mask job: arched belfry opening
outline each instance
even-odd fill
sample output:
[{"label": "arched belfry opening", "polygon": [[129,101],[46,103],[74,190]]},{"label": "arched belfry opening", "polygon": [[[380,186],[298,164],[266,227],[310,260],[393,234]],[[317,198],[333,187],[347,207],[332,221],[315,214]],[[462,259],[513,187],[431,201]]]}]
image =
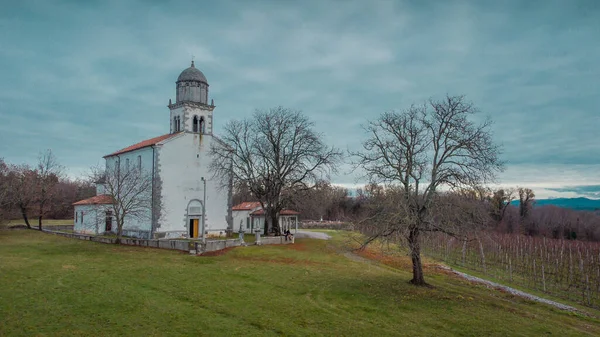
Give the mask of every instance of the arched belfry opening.
[{"label": "arched belfry opening", "polygon": [[200,117],[199,124],[199,132],[203,134],[205,134],[205,124],[204,117]]},{"label": "arched belfry opening", "polygon": [[202,229],[203,206],[200,200],[195,199],[188,202],[187,213],[188,234],[189,238],[198,238],[202,236],[202,232],[203,228]]},{"label": "arched belfry opening", "polygon": [[199,125],[198,125],[199,123],[198,116],[195,115],[193,118],[193,132],[199,132]]}]

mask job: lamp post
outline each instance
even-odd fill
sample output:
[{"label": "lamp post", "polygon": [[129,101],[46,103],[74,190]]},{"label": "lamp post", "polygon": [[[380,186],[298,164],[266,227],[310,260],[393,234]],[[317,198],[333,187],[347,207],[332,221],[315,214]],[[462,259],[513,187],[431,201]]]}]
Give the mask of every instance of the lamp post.
[{"label": "lamp post", "polygon": [[205,215],[206,207],[205,208],[206,200],[206,181],[204,177],[201,177],[201,181],[203,182],[203,194],[202,213],[202,242],[204,245],[206,241],[205,238],[205,221],[206,213]]}]

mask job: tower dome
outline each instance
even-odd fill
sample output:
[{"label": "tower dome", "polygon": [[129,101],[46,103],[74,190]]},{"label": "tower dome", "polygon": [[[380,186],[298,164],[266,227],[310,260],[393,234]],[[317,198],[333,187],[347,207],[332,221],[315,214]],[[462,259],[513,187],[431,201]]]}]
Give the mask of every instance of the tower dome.
[{"label": "tower dome", "polygon": [[201,71],[196,68],[195,69],[194,61],[192,61],[191,66],[183,71],[182,71],[177,80],[177,82],[188,81],[195,81],[202,82],[206,84],[208,84],[205,76]]},{"label": "tower dome", "polygon": [[206,78],[202,72],[196,68],[192,60],[191,66],[181,72],[176,82],[176,103],[185,102],[189,102],[198,103],[206,105],[208,104],[208,83]]}]

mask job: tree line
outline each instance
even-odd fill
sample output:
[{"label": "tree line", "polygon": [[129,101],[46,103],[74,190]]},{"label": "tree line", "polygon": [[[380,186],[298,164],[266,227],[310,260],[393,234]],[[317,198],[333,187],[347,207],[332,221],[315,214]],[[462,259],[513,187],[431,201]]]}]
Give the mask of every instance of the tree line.
[{"label": "tree line", "polygon": [[21,218],[28,228],[36,227],[42,229],[44,219],[69,219],[73,217],[73,202],[95,195],[95,188],[91,181],[80,179],[71,179],[64,174],[64,169],[50,149],[39,154],[37,162],[34,166],[26,164],[9,163],[0,157],[0,220],[15,219]]}]

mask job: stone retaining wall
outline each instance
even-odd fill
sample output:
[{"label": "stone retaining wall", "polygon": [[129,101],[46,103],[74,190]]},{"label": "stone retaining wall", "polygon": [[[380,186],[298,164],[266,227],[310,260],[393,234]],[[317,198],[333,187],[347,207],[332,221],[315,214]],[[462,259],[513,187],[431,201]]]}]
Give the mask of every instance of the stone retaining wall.
[{"label": "stone retaining wall", "polygon": [[[126,245],[176,250],[200,254],[208,252],[216,251],[231,247],[241,246],[243,242],[239,239],[213,240],[207,240],[203,245],[201,241],[180,240],[172,239],[151,239],[121,238],[121,244]],[[66,237],[96,242],[111,244],[115,244],[116,238],[112,237],[100,236],[86,234],[72,233],[46,229],[43,229],[43,232]],[[284,244],[293,243],[293,241],[285,241],[283,237],[261,237],[260,244]]]},{"label": "stone retaining wall", "polygon": [[300,223],[298,229],[321,229],[340,230],[344,230],[351,231],[355,230],[355,226],[351,223],[347,222],[330,222],[308,221],[304,221]]}]

